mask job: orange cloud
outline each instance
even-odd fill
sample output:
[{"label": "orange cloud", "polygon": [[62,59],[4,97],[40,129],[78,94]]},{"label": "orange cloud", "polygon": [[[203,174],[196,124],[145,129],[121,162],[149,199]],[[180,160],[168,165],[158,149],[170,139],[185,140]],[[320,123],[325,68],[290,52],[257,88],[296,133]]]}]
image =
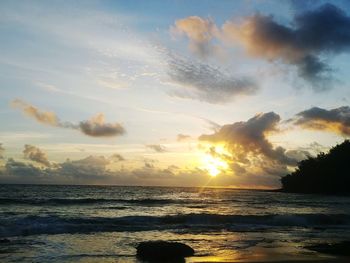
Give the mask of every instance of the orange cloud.
[{"label": "orange cloud", "polygon": [[173,34],[186,35],[190,41],[189,46],[190,50],[199,55],[204,57],[214,52],[216,48],[211,42],[216,35],[218,35],[219,31],[214,22],[210,19],[204,19],[200,17],[196,16],[191,16],[186,18],[177,20],[175,22],[175,26],[171,30]]},{"label": "orange cloud", "polygon": [[37,121],[44,124],[54,126],[60,126],[60,122],[58,118],[54,112],[46,111],[39,110],[38,108],[23,101],[18,99],[16,99],[11,102],[12,106],[19,109],[28,116],[35,119]]},{"label": "orange cloud", "polygon": [[319,130],[323,130],[331,132],[345,136],[350,136],[350,107],[346,106],[341,107],[328,110],[316,107],[311,108],[302,112],[298,113],[294,119],[294,124],[306,129]]},{"label": "orange cloud", "polygon": [[18,108],[24,113],[28,116],[43,124],[57,127],[73,129],[81,131],[83,134],[94,137],[109,137],[121,135],[125,134],[125,129],[121,124],[117,123],[106,123],[105,118],[103,113],[100,113],[88,120],[82,121],[78,124],[74,124],[70,122],[63,122],[59,119],[55,113],[41,110],[34,106],[19,99],[15,99],[11,104],[13,107]]}]

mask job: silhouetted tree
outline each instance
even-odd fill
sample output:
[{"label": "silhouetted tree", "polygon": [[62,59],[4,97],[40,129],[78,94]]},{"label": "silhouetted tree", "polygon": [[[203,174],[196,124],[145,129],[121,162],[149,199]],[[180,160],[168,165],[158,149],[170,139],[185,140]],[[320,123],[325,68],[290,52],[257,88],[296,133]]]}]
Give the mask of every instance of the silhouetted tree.
[{"label": "silhouetted tree", "polygon": [[315,157],[310,157],[300,162],[299,163],[295,171],[281,178],[282,190],[286,192],[307,193],[338,194],[350,194],[350,140],[345,140],[344,142],[330,149],[330,151],[326,154],[322,152]]}]

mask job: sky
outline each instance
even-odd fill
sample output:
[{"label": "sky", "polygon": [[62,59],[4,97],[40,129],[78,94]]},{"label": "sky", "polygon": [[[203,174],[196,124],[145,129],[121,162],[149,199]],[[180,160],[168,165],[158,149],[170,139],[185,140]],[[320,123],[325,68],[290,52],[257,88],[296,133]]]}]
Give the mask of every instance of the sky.
[{"label": "sky", "polygon": [[81,184],[184,186],[219,186],[243,188],[280,188],[280,178],[295,169],[299,161],[327,150],[350,136],[350,111],[349,102],[350,4],[347,0],[331,1],[266,0],[218,1],[4,1],[0,3],[0,170],[0,183]]}]

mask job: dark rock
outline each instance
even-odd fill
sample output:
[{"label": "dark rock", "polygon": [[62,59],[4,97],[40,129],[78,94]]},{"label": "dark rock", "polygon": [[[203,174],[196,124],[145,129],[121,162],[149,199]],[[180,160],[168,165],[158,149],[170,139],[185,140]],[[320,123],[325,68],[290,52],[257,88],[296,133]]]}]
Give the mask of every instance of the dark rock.
[{"label": "dark rock", "polygon": [[160,262],[158,261],[165,262],[163,261],[172,262],[184,262],[184,257],[194,256],[194,250],[190,247],[188,245],[176,242],[158,241],[151,241],[149,242],[141,242],[137,247],[137,257],[142,260],[153,262]]},{"label": "dark rock", "polygon": [[320,244],[308,246],[304,247],[310,250],[322,253],[340,256],[350,256],[350,241],[343,241],[343,242],[331,244]]}]

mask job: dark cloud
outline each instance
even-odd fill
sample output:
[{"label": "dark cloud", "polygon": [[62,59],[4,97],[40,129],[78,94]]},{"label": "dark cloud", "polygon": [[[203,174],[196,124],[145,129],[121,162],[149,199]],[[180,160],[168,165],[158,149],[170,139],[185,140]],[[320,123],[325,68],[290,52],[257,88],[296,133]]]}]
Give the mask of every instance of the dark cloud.
[{"label": "dark cloud", "polygon": [[4,169],[0,169],[0,181],[11,183],[44,183],[89,184],[100,183],[104,181],[107,182],[112,178],[117,177],[117,175],[110,172],[106,167],[110,163],[104,156],[90,156],[80,160],[72,161],[68,160],[64,162],[49,166],[39,167],[27,163],[16,161],[10,158],[5,164]]},{"label": "dark cloud", "polygon": [[123,135],[125,131],[124,127],[118,123],[106,123],[105,121],[104,114],[100,113],[88,120],[82,121],[78,124],[74,124],[69,122],[63,122],[59,119],[55,113],[41,110],[36,107],[21,100],[16,99],[11,103],[13,107],[18,108],[24,113],[28,116],[43,124],[57,127],[66,128],[80,130],[83,134],[94,137],[109,137]]},{"label": "dark cloud", "polygon": [[39,178],[45,175],[46,175],[45,170],[37,167],[31,164],[29,164],[17,161],[11,158],[9,158],[6,163],[5,166],[5,170],[1,171],[0,174],[2,174],[8,176],[22,177],[30,179],[37,178]]},{"label": "dark cloud", "polygon": [[101,113],[88,120],[80,122],[79,127],[82,132],[87,135],[95,137],[111,137],[121,135],[125,134],[125,130],[121,124],[117,123],[105,123],[104,115]]},{"label": "dark cloud", "polygon": [[316,85],[316,88],[326,89],[328,87],[321,83],[330,80],[331,69],[322,59],[324,55],[333,55],[349,51],[350,43],[350,17],[341,9],[331,4],[326,4],[314,10],[308,11],[295,15],[292,25],[284,25],[276,22],[272,16],[266,16],[259,14],[246,18],[240,25],[230,20],[223,25],[223,37],[233,42],[237,42],[241,43],[250,55],[260,57],[269,60],[280,60],[286,63],[296,65],[300,76]]},{"label": "dark cloud", "polygon": [[173,83],[181,85],[177,89],[173,90],[170,95],[183,98],[188,98],[213,103],[223,103],[231,101],[235,97],[241,95],[250,95],[255,94],[258,88],[257,85],[253,79],[248,77],[236,77],[224,71],[218,67],[214,67],[208,64],[205,64],[198,61],[192,61],[173,56],[169,58],[168,65],[168,75]]},{"label": "dark cloud", "polygon": [[26,144],[24,147],[23,153],[25,158],[35,162],[43,165],[49,167],[51,164],[48,159],[46,153],[44,152],[39,148],[35,146]]},{"label": "dark cloud", "polygon": [[55,174],[59,177],[71,178],[71,180],[79,180],[91,182],[92,181],[97,181],[101,180],[108,179],[111,174],[106,168],[110,163],[108,159],[103,156],[89,156],[83,159],[72,161],[68,160],[60,164],[58,168],[50,171],[51,174]]},{"label": "dark cloud", "polygon": [[191,136],[189,135],[182,134],[178,134],[177,136],[177,140],[178,142],[187,141],[191,139]]},{"label": "dark cloud", "polygon": [[278,132],[278,125],[280,121],[280,116],[273,112],[261,113],[246,121],[237,122],[232,124],[223,125],[219,130],[212,134],[208,135],[201,135],[198,140],[207,141],[216,144],[223,143],[230,154],[224,154],[216,151],[216,147],[212,147],[209,153],[213,156],[224,160],[230,165],[232,170],[240,175],[243,173],[247,175],[258,174],[276,174],[281,175],[287,171],[287,166],[292,166],[296,165],[297,161],[293,156],[289,155],[287,150],[280,146],[274,147],[267,137],[271,132]]},{"label": "dark cloud", "polygon": [[296,116],[293,120],[295,125],[297,125],[307,129],[320,130],[324,130],[337,133],[344,136],[350,136],[350,107],[346,106],[337,108],[328,110],[316,107],[311,108],[307,110],[300,112]]},{"label": "dark cloud", "polygon": [[151,145],[146,145],[146,147],[160,153],[166,152],[167,151],[165,147],[159,144],[149,144]]},{"label": "dark cloud", "polygon": [[[233,20],[226,21],[220,30],[219,30],[212,20],[195,17],[189,17],[175,21],[175,30],[186,35],[190,42],[190,49],[196,53],[201,53],[206,56],[214,53],[212,44],[214,40],[225,42],[225,44],[233,44],[240,43],[245,49],[249,55],[265,59],[269,61],[280,61],[297,67],[298,76],[313,84],[315,90],[325,90],[331,87],[333,70],[327,63],[325,59],[337,54],[348,52],[350,47],[350,16],[343,10],[333,4],[327,3],[320,6],[321,1],[290,1],[296,12],[291,23],[285,24],[276,21],[273,16],[263,15],[259,13],[245,18],[238,23]],[[175,74],[174,80],[181,83],[181,77],[188,71]],[[186,81],[182,80],[183,84],[192,85],[194,83],[188,81],[186,76]],[[242,86],[235,78],[235,86]]]},{"label": "dark cloud", "polygon": [[204,184],[208,181],[208,176],[201,170],[188,170],[184,171],[175,166],[171,165],[165,168],[158,168],[152,163],[145,162],[143,167],[128,170],[123,168],[116,170],[111,170],[107,167],[110,163],[110,159],[103,156],[89,156],[80,160],[76,160],[72,161],[68,159],[64,162],[48,167],[43,166],[39,167],[33,165],[33,164],[15,161],[14,159],[8,159],[5,165],[0,168],[0,183],[21,183],[60,184],[109,184],[132,185],[146,185],[155,186],[159,185],[166,186],[172,185],[177,186],[189,185],[194,186]]},{"label": "dark cloud", "polygon": [[198,138],[201,140],[215,142],[224,142],[233,147],[238,146],[244,148],[245,152],[253,152],[261,153],[273,159],[277,159],[281,158],[288,162],[288,158],[284,158],[284,149],[277,147],[275,149],[265,136],[270,132],[277,131],[277,125],[280,121],[280,116],[273,112],[268,112],[270,113],[259,114],[245,122],[238,122],[231,124],[223,125],[218,131],[213,134],[209,135],[202,135]]}]

